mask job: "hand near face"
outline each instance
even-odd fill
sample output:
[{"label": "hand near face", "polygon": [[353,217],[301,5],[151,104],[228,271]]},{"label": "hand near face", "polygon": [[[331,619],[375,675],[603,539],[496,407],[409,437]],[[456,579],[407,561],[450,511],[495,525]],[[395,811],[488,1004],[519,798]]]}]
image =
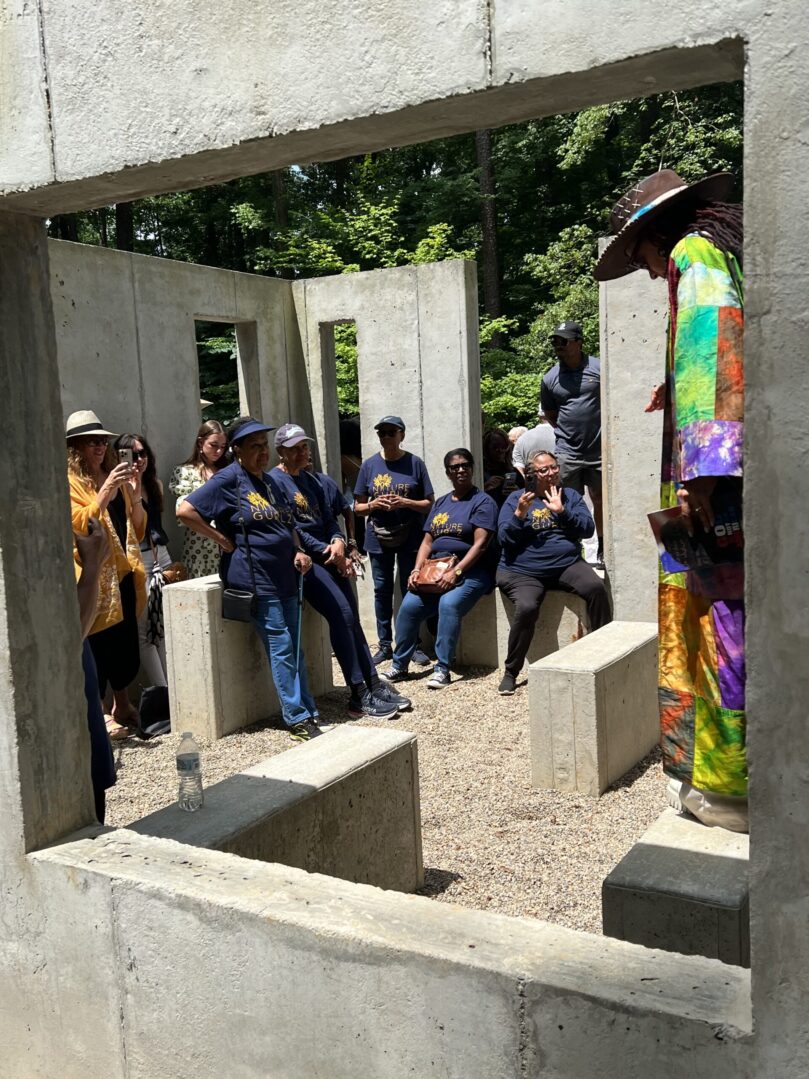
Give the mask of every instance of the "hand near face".
[{"label": "hand near face", "polygon": [[119,462],[111,471],[108,476],[106,481],[113,490],[117,490],[126,482],[131,482],[134,470],[132,466],[125,462]]},{"label": "hand near face", "polygon": [[503,485],[504,481],[504,477],[495,475],[489,478],[484,484],[484,491],[489,492],[497,489]]},{"label": "hand near face", "polygon": [[543,503],[548,509],[557,514],[563,512],[564,508],[562,501],[562,493],[561,489],[554,485],[550,485],[548,492],[542,498]]},{"label": "hand near face", "polygon": [[536,500],[536,495],[534,491],[526,489],[521,495],[518,501],[514,511],[516,518],[524,519],[531,505]]}]

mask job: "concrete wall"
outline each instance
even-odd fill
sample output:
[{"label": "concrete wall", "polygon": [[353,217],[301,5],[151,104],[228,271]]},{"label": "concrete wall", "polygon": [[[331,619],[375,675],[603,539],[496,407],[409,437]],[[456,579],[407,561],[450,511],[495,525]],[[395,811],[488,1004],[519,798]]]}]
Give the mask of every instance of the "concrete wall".
[{"label": "concrete wall", "polygon": [[[124,1047],[129,1075],[173,1074],[189,1039],[215,1074],[229,1069],[237,1052],[245,1074],[283,1073],[295,1055],[292,1025],[271,1022],[290,1004],[309,1011],[312,987],[330,1054],[354,1071],[426,1073],[435,1036],[447,1050],[438,1062],[449,1075],[456,1060],[472,1075],[637,1076],[687,1070],[711,1075],[804,1077],[809,1056],[804,987],[809,960],[809,805],[805,792],[809,550],[805,453],[809,441],[803,217],[809,197],[809,147],[803,135],[809,95],[802,69],[807,16],[802,5],[733,0],[717,5],[675,0],[663,7],[627,0],[619,11],[596,1],[484,4],[469,0],[404,6],[383,0],[356,9],[330,3],[279,4],[270,15],[243,0],[187,5],[150,0],[139,19],[109,0],[93,6],[12,0],[0,13],[4,107],[0,115],[0,335],[2,428],[10,445],[26,445],[0,479],[0,621],[9,643],[0,667],[0,848],[5,895],[0,932],[0,1003],[6,1067],[21,1074],[123,1074]],[[59,415],[58,379],[42,223],[13,217],[13,209],[42,215],[207,182],[311,158],[328,158],[745,73],[746,455],[749,751],[751,766],[751,981],[755,1034],[738,1044],[748,983],[698,959],[655,954],[524,923],[453,911],[413,898],[419,926],[393,949],[381,933],[397,919],[395,908],[368,908],[357,886],[328,884],[329,932],[306,921],[309,877],[261,865],[256,878],[231,856],[207,854],[203,864],[169,841],[116,837],[25,856],[90,817],[89,799],[80,764],[88,743],[82,727],[53,719],[82,713],[72,592],[64,582],[69,553],[62,439],[40,420]],[[358,955],[372,990],[356,995]],[[93,1037],[86,1037],[88,1003],[117,1002],[94,1010]],[[177,1022],[165,1024],[167,1003],[176,1007]],[[447,954],[447,937],[464,947]]]},{"label": "concrete wall", "polygon": [[605,536],[605,555],[615,619],[628,621],[657,622],[658,555],[646,514],[660,507],[660,467],[663,412],[645,413],[652,386],[664,380],[667,306],[667,291],[664,281],[652,281],[646,273],[636,273],[600,285],[600,314],[602,379],[601,385],[604,432],[602,447]]}]

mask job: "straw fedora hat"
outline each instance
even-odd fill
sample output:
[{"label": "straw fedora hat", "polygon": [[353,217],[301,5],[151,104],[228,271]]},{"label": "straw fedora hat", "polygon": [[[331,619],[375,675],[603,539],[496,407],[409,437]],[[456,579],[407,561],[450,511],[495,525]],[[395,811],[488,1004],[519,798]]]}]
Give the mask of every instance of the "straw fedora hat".
[{"label": "straw fedora hat", "polygon": [[80,410],[70,414],[66,422],[66,439],[91,435],[99,435],[113,437],[117,437],[115,433],[105,429],[94,412],[89,410]]},{"label": "straw fedora hat", "polygon": [[596,280],[605,281],[619,278],[633,271],[627,253],[636,237],[662,212],[669,209],[674,203],[687,199],[704,201],[725,199],[733,188],[734,180],[732,173],[718,173],[689,185],[673,170],[667,169],[656,172],[637,183],[616,203],[611,212],[610,223],[613,238],[601,255],[594,270]]}]

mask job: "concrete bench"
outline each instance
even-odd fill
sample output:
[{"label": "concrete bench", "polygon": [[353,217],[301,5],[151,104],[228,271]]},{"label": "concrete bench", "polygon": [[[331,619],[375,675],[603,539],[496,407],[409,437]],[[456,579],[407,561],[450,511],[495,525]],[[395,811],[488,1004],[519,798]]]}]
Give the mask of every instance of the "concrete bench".
[{"label": "concrete bench", "polygon": [[420,887],[423,881],[417,747],[416,736],[406,732],[368,728],[337,728],[310,742],[298,746],[205,789],[204,808],[191,814],[173,804],[129,826],[131,831],[269,862],[275,862],[355,882],[408,892]]},{"label": "concrete bench", "polygon": [[596,798],[648,753],[659,738],[657,698],[657,627],[654,623],[614,622],[531,664],[529,671],[529,702],[532,784],[537,788],[579,792]]},{"label": "concrete bench", "polygon": [[603,934],[648,947],[718,959],[728,964],[750,967],[748,856],[749,836],[717,828],[707,827],[668,808],[606,878],[602,888]]},{"label": "concrete bench", "polygon": [[[280,715],[280,708],[264,647],[250,624],[223,620],[221,613],[221,582],[216,575],[167,586],[164,591],[164,612],[168,682],[173,727],[175,731],[191,731],[202,740],[211,741],[248,725]],[[315,696],[332,690],[331,653],[326,622],[310,608],[304,608],[302,639],[311,690]]]},{"label": "concrete bench", "polygon": [[[496,588],[493,593],[483,598],[463,620],[457,655],[458,663],[463,665],[503,667],[507,653],[507,643],[513,616],[513,606]],[[586,605],[580,597],[567,593],[551,591],[546,594],[527,657],[527,664],[564,648],[586,634]]]}]

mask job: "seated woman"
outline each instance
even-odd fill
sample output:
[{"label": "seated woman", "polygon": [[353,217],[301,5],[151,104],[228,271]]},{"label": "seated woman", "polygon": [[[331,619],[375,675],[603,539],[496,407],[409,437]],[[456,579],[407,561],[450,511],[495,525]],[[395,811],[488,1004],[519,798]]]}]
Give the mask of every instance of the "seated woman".
[{"label": "seated woman", "polygon": [[[169,482],[169,488],[177,497],[177,508],[184,498],[200,487],[219,471],[231,463],[227,450],[228,442],[223,425],[218,420],[209,420],[202,423],[197,433],[194,449],[187,461],[176,467]],[[191,530],[184,530],[182,560],[188,571],[189,578],[197,578],[218,573],[221,551],[215,542]]]},{"label": "seated woman", "polygon": [[227,586],[254,593],[258,599],[252,621],[267,653],[284,720],[293,741],[307,741],[321,734],[316,704],[310,693],[303,653],[295,654],[299,615],[297,577],[310,571],[313,560],[303,551],[291,507],[275,479],[267,471],[270,459],[268,432],[275,429],[251,417],[236,419],[228,435],[235,461],[211,477],[202,487],[188,495],[176,508],[183,525],[215,542],[221,548],[220,576]]},{"label": "seated woman", "polygon": [[557,487],[560,471],[556,455],[541,451],[529,461],[525,474],[526,490],[509,495],[499,514],[498,527],[501,555],[496,578],[497,587],[515,604],[515,614],[509,635],[505,672],[498,690],[503,695],[513,694],[532,639],[540,608],[547,590],[559,590],[577,594],[586,600],[589,630],[596,630],[610,622],[612,617],[609,601],[603,581],[581,557],[581,540],[593,535],[595,527],[593,519],[581,496],[573,489]]},{"label": "seated woman", "polygon": [[145,534],[147,520],[142,501],[141,475],[127,463],[119,463],[108,442],[113,435],[104,429],[94,412],[87,410],[72,413],[68,418],[66,428],[68,474],[73,532],[80,536],[88,535],[91,519],[98,520],[108,536],[107,554],[99,570],[97,610],[88,635],[97,670],[100,697],[104,697],[108,685],[112,688],[113,701],[112,714],[106,721],[112,738],[128,737],[128,727],[138,727],[139,716],[128,695],[128,687],[137,675],[140,664],[137,620],[146,604],[145,572],[139,548]]},{"label": "seated woman", "polygon": [[306,469],[310,459],[309,437],[298,424],[286,424],[277,430],[274,443],[281,461],[271,474],[294,511],[298,532],[314,546],[309,548],[315,564],[304,580],[304,597],[328,623],[332,647],[350,692],[348,711],[353,718],[365,716],[380,719],[394,719],[399,711],[409,707],[411,702],[380,680],[361,626],[355,595],[347,577],[352,567],[346,555],[345,540],[337,524],[324,485]]},{"label": "seated woman", "polygon": [[[472,484],[474,463],[472,455],[467,449],[459,448],[448,452],[444,459],[445,472],[452,485],[452,492],[439,498],[427,519],[422,542],[416,556],[416,565],[409,582],[409,590],[403,598],[396,622],[396,644],[391,668],[385,674],[392,680],[403,678],[418,642],[419,629],[422,622],[437,615],[437,631],[435,645],[437,663],[427,685],[431,689],[440,689],[451,684],[450,668],[453,663],[462,620],[482,596],[493,590],[494,574],[486,550],[497,528],[497,507],[492,498]],[[420,594],[414,591],[414,577],[428,559],[456,555],[459,560],[454,567],[446,571],[440,583],[441,592]]]}]

